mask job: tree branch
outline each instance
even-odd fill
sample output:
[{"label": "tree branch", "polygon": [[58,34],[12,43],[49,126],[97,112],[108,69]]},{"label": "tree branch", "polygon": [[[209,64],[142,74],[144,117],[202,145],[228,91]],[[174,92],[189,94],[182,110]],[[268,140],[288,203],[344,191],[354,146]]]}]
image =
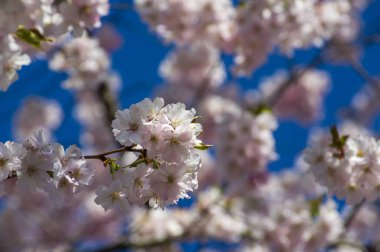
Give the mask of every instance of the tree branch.
[{"label": "tree branch", "polygon": [[318,52],[309,62],[306,66],[294,69],[291,73],[288,79],[282,84],[280,86],[267,100],[265,104],[270,107],[273,108],[281,97],[292,85],[296,84],[296,81],[308,70],[315,67],[323,62],[323,54],[324,50],[329,46],[327,44],[325,47],[321,48]]},{"label": "tree branch", "polygon": [[362,207],[364,205],[365,201],[366,200],[362,200],[361,202],[353,207],[350,213],[347,217],[344,223],[344,226],[345,230],[348,230],[350,227],[352,223],[355,218],[355,217]]},{"label": "tree branch", "polygon": [[379,97],[380,93],[380,82],[371,76],[369,73],[363,66],[359,61],[354,58],[350,57],[346,57],[347,62],[352,69],[365,81],[373,87],[376,92],[376,93]]},{"label": "tree branch", "polygon": [[87,155],[82,157],[85,159],[98,159],[103,161],[106,160],[106,156],[117,153],[129,152],[144,153],[144,149],[135,149],[136,145],[132,145],[130,146],[126,146],[118,149],[103,153],[94,155]]}]

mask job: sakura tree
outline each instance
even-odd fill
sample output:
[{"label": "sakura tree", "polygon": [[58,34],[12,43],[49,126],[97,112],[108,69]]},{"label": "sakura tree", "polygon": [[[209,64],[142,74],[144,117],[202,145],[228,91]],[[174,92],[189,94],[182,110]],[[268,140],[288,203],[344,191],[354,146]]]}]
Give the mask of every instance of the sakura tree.
[{"label": "sakura tree", "polygon": [[[125,1],[91,0],[2,0],[0,8],[0,104],[9,111],[2,118],[0,140],[0,251],[247,251],[258,252],[281,251],[362,251],[371,252],[380,251],[380,143],[377,132],[380,92],[379,69],[367,60],[368,55],[379,55],[379,27],[373,28],[373,13],[380,9],[379,2],[366,0],[192,0],[145,0]],[[133,36],[144,33],[137,51],[147,68],[138,71],[144,75],[152,69],[161,77],[144,94],[145,98],[135,101],[131,97],[136,90],[147,89],[141,82],[134,87],[126,84],[126,74],[136,71],[117,61],[120,50],[133,51],[127,38],[123,43],[124,33],[133,31]],[[25,84],[49,75],[53,76],[44,92],[29,88]],[[162,43],[161,52],[170,51],[156,66],[147,46]],[[330,100],[342,98],[355,85],[353,96],[332,110]],[[348,73],[361,79],[342,84],[339,79]],[[302,149],[290,154],[291,145],[302,141]],[[36,64],[45,64],[46,69],[27,74]],[[52,89],[68,97],[65,103],[55,94]],[[124,20],[127,14],[136,23],[135,27]],[[75,121],[80,130],[68,126],[68,120]],[[303,132],[308,141],[301,140],[295,131]],[[15,107],[11,105],[14,99],[22,99]],[[290,125],[294,130],[287,132],[283,130]]]}]

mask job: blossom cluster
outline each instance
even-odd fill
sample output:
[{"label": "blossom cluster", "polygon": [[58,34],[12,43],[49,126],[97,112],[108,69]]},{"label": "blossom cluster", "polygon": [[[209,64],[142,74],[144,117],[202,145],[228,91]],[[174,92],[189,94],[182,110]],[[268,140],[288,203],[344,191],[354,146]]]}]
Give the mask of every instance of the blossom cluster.
[{"label": "blossom cluster", "polygon": [[18,78],[17,70],[21,69],[22,66],[30,64],[31,60],[29,56],[23,53],[19,45],[15,42],[14,38],[10,35],[4,37],[0,37],[0,90],[6,91],[11,83],[17,80]]},{"label": "blossom cluster", "polygon": [[135,2],[139,11],[142,16],[151,26],[155,31],[167,41],[174,41],[180,45],[192,43],[196,41],[202,40],[210,42],[216,45],[220,44],[231,39],[233,26],[231,21],[235,15],[235,11],[230,0],[221,0],[217,1],[207,0],[188,1],[174,0],[136,0]]},{"label": "blossom cluster", "polygon": [[113,118],[117,106],[116,95],[120,87],[120,80],[117,74],[110,71],[110,60],[106,50],[102,46],[108,47],[95,37],[90,37],[85,35],[73,39],[63,45],[63,47],[54,54],[49,63],[50,68],[57,71],[65,71],[70,76],[64,83],[65,88],[73,90],[77,101],[75,109],[75,115],[78,120],[84,127],[81,139],[83,146],[93,151],[105,151],[115,146],[115,141],[109,126]]},{"label": "blossom cluster", "polygon": [[229,181],[234,177],[234,181],[239,181],[239,183],[231,183],[231,190],[241,192],[249,188],[254,189],[259,184],[264,182],[267,176],[266,171],[269,162],[274,160],[278,157],[275,151],[275,141],[273,136],[273,132],[277,127],[277,123],[274,117],[268,112],[264,112],[256,116],[252,116],[249,112],[243,111],[239,113],[226,116],[222,124],[220,124],[217,130],[217,138],[216,145],[219,165],[223,172],[223,176],[224,180]]},{"label": "blossom cluster", "polygon": [[[138,209],[134,209],[131,216],[130,233],[129,239],[132,244],[157,244],[156,249],[161,249],[160,244],[164,241],[181,238],[210,239],[238,244],[238,251],[319,251],[326,246],[335,242],[343,232],[343,221],[338,211],[337,206],[331,199],[324,200],[320,197],[323,190],[313,181],[311,176],[305,176],[304,171],[297,170],[287,172],[272,176],[265,185],[260,185],[255,192],[247,191],[245,195],[235,196],[225,196],[219,189],[211,188],[200,193],[197,202],[188,209],[169,209],[165,211],[150,211]],[[313,203],[317,202],[313,211],[310,210]],[[299,183],[302,176],[303,181]],[[168,243],[173,247],[173,243]]]},{"label": "blossom cluster", "polygon": [[[380,185],[379,174],[380,170],[379,147],[379,142],[373,137],[362,135],[348,135],[340,136],[335,133],[331,135],[321,135],[312,140],[310,147],[305,150],[304,157],[305,161],[310,165],[310,170],[320,184],[327,187],[329,193],[345,199],[350,204],[356,204],[361,202],[362,200],[373,201],[379,198],[379,191]],[[332,132],[337,132],[333,129]]]},{"label": "blossom cluster", "polygon": [[[14,120],[15,124],[15,128],[14,133],[17,139],[22,140],[33,136],[38,130],[42,130],[43,135],[44,139],[49,140],[51,139],[53,134],[52,131],[58,128],[62,121],[63,113],[61,106],[57,102],[53,100],[49,100],[36,96],[32,96],[24,100],[21,106],[16,113]],[[31,117],[34,120],[30,120]]]},{"label": "blossom cluster", "polygon": [[21,192],[32,192],[38,190],[45,191],[58,206],[62,206],[68,198],[72,197],[72,194],[79,192],[83,186],[89,185],[92,179],[93,173],[87,166],[78,147],[73,145],[65,150],[61,144],[55,143],[50,144],[45,142],[40,131],[35,138],[29,139],[24,143],[9,142],[0,143],[0,178],[2,182],[9,180],[16,179],[16,185],[15,190],[21,190]]},{"label": "blossom cluster", "polygon": [[291,55],[295,49],[324,45],[324,41],[332,39],[342,42],[350,42],[357,36],[359,24],[357,13],[366,1],[354,1],[342,0],[332,1],[302,0],[280,1],[269,0],[261,1],[246,1],[235,7],[230,0],[216,1],[205,0],[189,1],[167,0],[135,0],[137,7],[141,15],[156,32],[167,41],[174,42],[180,45],[192,44],[196,41],[205,41],[227,52],[232,52],[235,56],[234,72],[238,75],[249,75],[251,71],[262,64],[275,46],[279,48],[284,52]]},{"label": "blossom cluster", "polygon": [[199,99],[205,96],[209,93],[222,85],[226,77],[224,66],[221,61],[218,49],[207,44],[198,43],[188,47],[177,48],[164,59],[160,66],[160,74],[168,85],[163,86],[159,91],[159,94],[167,100],[175,102],[182,101],[180,102],[191,103],[195,99]]},{"label": "blossom cluster", "polygon": [[357,14],[360,7],[357,1],[340,0],[338,1],[297,0],[285,1],[277,1],[267,0],[265,1],[246,1],[242,7],[237,9],[237,32],[233,39],[234,51],[236,53],[235,62],[235,72],[240,75],[247,75],[254,69],[264,63],[269,52],[271,52],[273,47],[278,47],[287,54],[292,54],[295,49],[313,46],[321,46],[325,40],[336,39],[342,41],[350,41],[357,35],[358,19]]},{"label": "blossom cluster", "polygon": [[[215,143],[217,163],[217,169],[222,183],[227,184],[231,192],[243,192],[248,189],[253,189],[259,184],[265,182],[267,175],[267,165],[278,157],[275,151],[275,141],[273,136],[273,132],[277,127],[277,121],[271,112],[267,111],[262,111],[258,113],[252,113],[231,100],[214,95],[215,96],[209,96],[200,104],[200,113],[202,117],[208,119],[202,121],[205,131],[205,137],[210,141]],[[228,181],[236,181],[231,183]]]},{"label": "blossom cluster", "polygon": [[329,76],[325,72],[313,69],[309,69],[303,73],[300,77],[288,84],[289,88],[284,91],[278,99],[275,94],[283,87],[290,77],[285,71],[279,71],[270,77],[261,82],[259,87],[259,91],[247,94],[247,103],[251,106],[257,106],[261,103],[265,104],[268,101],[274,97],[277,98],[272,107],[275,114],[278,118],[292,119],[306,124],[311,123],[322,117],[322,109],[323,99],[327,92],[330,84]]},{"label": "blossom cluster", "polygon": [[109,5],[108,0],[67,0],[63,1],[45,0],[38,0],[34,1],[24,0],[4,0],[0,12],[0,71],[2,77],[0,80],[0,90],[4,91],[8,89],[9,85],[17,79],[17,72],[23,65],[27,65],[31,62],[29,56],[39,52],[35,49],[48,49],[53,45],[60,42],[65,35],[71,32],[77,36],[83,33],[87,29],[91,29],[100,27],[100,18],[108,13],[109,9]]},{"label": "blossom cluster", "polygon": [[[32,251],[73,251],[72,244],[87,241],[91,241],[100,240],[110,242],[114,242],[119,236],[118,229],[122,220],[121,215],[115,211],[104,212],[103,208],[94,202],[95,195],[90,189],[94,184],[86,187],[73,197],[68,198],[68,204],[58,207],[46,193],[37,191],[19,192],[8,193],[5,197],[1,198],[3,206],[0,216],[1,225],[0,226],[0,249],[3,251]],[[3,183],[13,183],[8,180]]]},{"label": "blossom cluster", "polygon": [[79,90],[87,88],[95,88],[101,84],[102,79],[106,79],[110,65],[108,56],[104,49],[100,47],[98,40],[85,36],[71,39],[59,52],[55,53],[49,64],[50,68],[56,71],[64,71],[68,73],[70,77],[63,85],[67,88],[75,89]]},{"label": "blossom cluster", "polygon": [[[200,158],[195,152],[195,148],[208,148],[197,137],[202,131],[201,124],[194,122],[196,118],[194,109],[186,110],[185,105],[180,103],[164,105],[164,99],[157,98],[152,101],[147,99],[133,105],[128,109],[117,111],[116,118],[112,123],[114,135],[119,142],[127,147],[124,151],[136,152],[140,154],[135,161],[124,167],[116,164],[113,159],[103,157],[104,164],[114,168],[111,172],[113,179],[108,185],[98,185],[96,192],[97,196],[95,202],[101,205],[106,209],[113,207],[118,207],[124,210],[129,209],[131,205],[136,204],[140,205],[149,200],[152,205],[158,205],[162,207],[167,204],[175,203],[181,198],[189,198],[188,193],[197,188],[197,173],[200,166]],[[65,150],[61,144],[55,143],[45,143],[41,131],[34,137],[23,143],[8,142],[0,144],[0,180],[16,179],[16,190],[34,190],[38,189],[46,192],[59,206],[63,205],[70,194],[77,193],[85,185],[89,185],[95,172],[90,169],[79,148],[74,145]]]},{"label": "blossom cluster", "polygon": [[112,123],[113,130],[116,140],[125,146],[135,146],[140,150],[140,154],[134,162],[119,170],[111,185],[102,187],[97,190],[97,202],[107,209],[111,207],[118,207],[125,210],[134,204],[142,204],[150,199],[150,205],[163,207],[168,204],[176,203],[181,198],[189,198],[188,193],[197,188],[197,172],[200,165],[200,157],[194,153],[194,148],[205,146],[197,138],[202,131],[201,124],[193,122],[196,118],[194,109],[186,110],[185,105],[180,103],[164,105],[164,101],[161,97],[153,100],[145,99],[127,109],[116,111],[116,118]]},{"label": "blossom cluster", "polygon": [[67,1],[39,0],[35,1],[19,0],[6,0],[2,7],[0,16],[1,16],[0,36],[14,33],[18,30],[18,25],[22,25],[25,27],[33,27],[40,30],[41,33],[48,36],[53,35],[65,34],[68,30],[83,29],[87,28],[91,29],[100,26],[100,17],[108,14],[109,8],[108,0],[77,0]]}]

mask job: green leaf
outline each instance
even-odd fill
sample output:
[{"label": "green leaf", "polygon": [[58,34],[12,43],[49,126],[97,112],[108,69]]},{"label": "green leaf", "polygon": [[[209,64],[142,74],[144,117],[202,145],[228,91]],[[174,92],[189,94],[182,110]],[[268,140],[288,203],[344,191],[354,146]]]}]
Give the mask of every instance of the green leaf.
[{"label": "green leaf", "polygon": [[343,146],[344,145],[345,145],[349,137],[349,135],[343,135],[340,140]]},{"label": "green leaf", "polygon": [[50,178],[54,178],[54,172],[52,171],[47,171],[47,175],[48,174]]},{"label": "green leaf", "polygon": [[116,159],[108,159],[104,161],[104,165],[107,166],[108,164],[110,172],[113,175],[121,168],[120,165],[119,166],[116,162]]},{"label": "green leaf", "polygon": [[152,162],[153,167],[154,169],[158,169],[159,168],[161,164],[157,161],[153,159]]},{"label": "green leaf", "polygon": [[323,198],[324,197],[319,197],[315,199],[309,201],[309,207],[310,213],[313,218],[318,216],[320,211],[320,206],[322,202]]},{"label": "green leaf", "polygon": [[332,137],[332,140],[331,147],[339,147],[340,141],[339,133],[336,126],[335,125],[330,128],[330,133]]},{"label": "green leaf", "polygon": [[267,105],[263,103],[260,104],[254,108],[250,109],[249,111],[255,116],[259,115],[263,113],[269,113],[267,112],[271,113],[272,112],[271,108]]},{"label": "green leaf", "polygon": [[23,25],[19,25],[18,28],[18,29],[15,34],[16,38],[38,49],[41,49],[41,43],[44,42],[52,42],[55,40],[46,37],[40,33],[37,29],[33,28],[27,29],[29,28],[25,28]]},{"label": "green leaf", "polygon": [[207,145],[203,143],[200,144],[196,145],[195,144],[194,148],[200,150],[206,150],[210,148],[211,147],[213,147],[213,145]]},{"label": "green leaf", "polygon": [[239,1],[238,6],[238,8],[246,8],[247,4],[248,3],[244,0],[240,0],[242,1]]},{"label": "green leaf", "polygon": [[330,132],[332,139],[332,143],[331,141],[330,147],[334,148],[338,150],[338,152],[336,155],[336,157],[341,158],[343,158],[345,153],[344,147],[349,137],[350,136],[346,135],[340,136],[338,130],[336,126],[335,125],[330,128]]}]

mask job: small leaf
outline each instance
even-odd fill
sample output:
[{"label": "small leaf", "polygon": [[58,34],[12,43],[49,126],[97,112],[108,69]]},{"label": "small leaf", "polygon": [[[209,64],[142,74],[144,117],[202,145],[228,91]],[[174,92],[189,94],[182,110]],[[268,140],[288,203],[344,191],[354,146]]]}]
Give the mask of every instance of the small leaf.
[{"label": "small leaf", "polygon": [[243,0],[241,0],[240,2],[239,0],[238,7],[239,8],[246,8],[247,4],[247,2]]},{"label": "small leaf", "polygon": [[157,161],[153,159],[152,162],[153,167],[154,169],[158,169],[159,168],[161,164]]},{"label": "small leaf", "polygon": [[52,42],[55,40],[46,37],[37,30],[38,29],[32,28],[29,29],[19,24],[18,29],[15,34],[16,38],[38,49],[41,49],[41,42]]},{"label": "small leaf", "polygon": [[340,142],[341,140],[342,145],[345,145],[349,137],[349,135],[346,135],[342,136]]},{"label": "small leaf", "polygon": [[263,103],[260,104],[256,107],[249,110],[252,114],[256,116],[261,114],[264,113],[268,112],[271,113],[272,111],[270,107]]},{"label": "small leaf", "polygon": [[309,206],[310,214],[313,218],[318,216],[320,211],[320,206],[322,202],[323,198],[324,197],[319,197],[315,199],[309,201]]},{"label": "small leaf", "polygon": [[332,143],[331,141],[330,147],[334,148],[338,150],[338,152],[335,156],[339,158],[343,158],[345,154],[345,150],[344,148],[349,136],[347,135],[340,136],[338,130],[336,126],[332,126],[330,129],[330,133],[332,138]]},{"label": "small leaf", "polygon": [[52,171],[47,171],[47,175],[48,174],[50,178],[54,178],[54,172]]},{"label": "small leaf", "polygon": [[202,117],[200,116],[195,116],[191,122],[192,123],[196,123],[197,119],[200,119]]},{"label": "small leaf", "polygon": [[107,166],[108,164],[110,172],[113,176],[120,168],[120,164],[119,166],[116,162],[116,159],[108,159],[104,161],[104,165]]},{"label": "small leaf", "polygon": [[199,144],[194,146],[195,149],[202,150],[206,150],[210,148],[211,147],[213,147],[213,145],[207,145],[203,143],[201,143]]},{"label": "small leaf", "polygon": [[335,125],[330,128],[330,132],[332,137],[332,147],[337,147],[339,144],[340,140],[339,133],[336,126]]}]

